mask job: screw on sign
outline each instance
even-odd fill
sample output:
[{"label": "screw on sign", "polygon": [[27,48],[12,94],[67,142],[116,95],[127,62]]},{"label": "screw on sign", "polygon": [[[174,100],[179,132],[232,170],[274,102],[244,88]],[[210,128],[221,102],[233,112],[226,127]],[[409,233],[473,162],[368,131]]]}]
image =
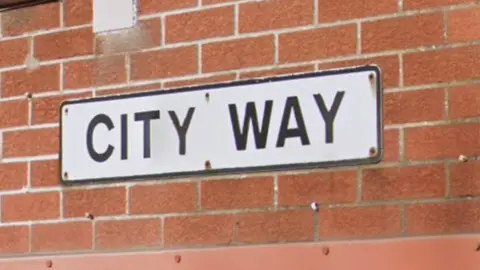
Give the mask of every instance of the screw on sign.
[{"label": "screw on sign", "polygon": [[205,162],[204,166],[206,170],[210,170],[211,168],[211,164],[209,160],[205,161]]},{"label": "screw on sign", "polygon": [[372,90],[374,93],[375,94],[377,87],[376,89],[375,80],[375,75],[373,74],[369,74],[368,79],[369,77],[370,84],[372,88]]},{"label": "screw on sign", "polygon": [[53,266],[53,262],[51,260],[47,260],[45,263],[45,264],[47,268],[51,268]]}]

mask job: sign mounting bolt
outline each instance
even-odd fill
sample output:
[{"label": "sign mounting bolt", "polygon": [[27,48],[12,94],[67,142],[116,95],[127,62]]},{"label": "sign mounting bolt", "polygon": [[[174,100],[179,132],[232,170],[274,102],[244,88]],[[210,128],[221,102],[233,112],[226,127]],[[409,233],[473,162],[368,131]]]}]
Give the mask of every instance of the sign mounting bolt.
[{"label": "sign mounting bolt", "polygon": [[64,114],[68,114],[68,108],[65,108],[64,112],[66,113]]},{"label": "sign mounting bolt", "polygon": [[369,150],[370,157],[371,156],[375,156],[377,153],[377,149],[375,147],[371,147]]},{"label": "sign mounting bolt", "polygon": [[373,84],[375,77],[375,76],[372,72],[370,75],[369,73],[369,78],[370,82],[372,82]]},{"label": "sign mounting bolt", "polygon": [[206,102],[209,102],[210,95],[207,91],[207,93],[205,93],[205,98]]},{"label": "sign mounting bolt", "polygon": [[45,263],[45,264],[47,268],[51,268],[53,266],[53,262],[51,260],[47,260]]},{"label": "sign mounting bolt", "polygon": [[68,179],[68,172],[64,172],[64,174],[63,175],[65,180]]},{"label": "sign mounting bolt", "polygon": [[211,164],[209,160],[208,160],[206,161],[205,161],[204,165],[205,169],[209,170],[210,168],[211,170]]}]

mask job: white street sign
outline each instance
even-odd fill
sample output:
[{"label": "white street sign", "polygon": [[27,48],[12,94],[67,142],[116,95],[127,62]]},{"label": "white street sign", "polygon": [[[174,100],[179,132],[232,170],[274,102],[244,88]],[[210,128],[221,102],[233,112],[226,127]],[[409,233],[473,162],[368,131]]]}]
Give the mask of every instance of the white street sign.
[{"label": "white street sign", "polygon": [[62,103],[60,125],[61,129],[60,156],[62,182],[72,182],[173,177],[225,173],[237,173],[360,165],[380,162],[383,153],[382,94],[380,71],[375,65],[324,72],[233,83],[168,91],[147,92],[127,95],[68,101]]}]

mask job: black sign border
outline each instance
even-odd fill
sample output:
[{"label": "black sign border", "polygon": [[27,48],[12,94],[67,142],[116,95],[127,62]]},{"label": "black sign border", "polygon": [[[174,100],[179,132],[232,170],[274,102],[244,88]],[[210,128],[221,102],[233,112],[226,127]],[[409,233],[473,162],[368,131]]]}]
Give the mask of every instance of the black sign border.
[{"label": "black sign border", "polygon": [[[378,163],[382,160],[384,151],[383,138],[383,95],[382,74],[380,68],[376,65],[365,65],[361,66],[306,73],[282,76],[278,76],[259,79],[253,79],[206,85],[202,86],[185,87],[166,90],[159,90],[118,95],[97,97],[84,99],[68,100],[61,103],[59,110],[59,166],[58,170],[60,182],[64,185],[87,184],[96,184],[113,182],[138,181],[156,180],[161,181],[176,179],[182,177],[208,177],[219,176],[229,174],[247,174],[286,171],[290,171],[314,169],[325,169],[341,167],[369,165]],[[377,101],[377,146],[376,153],[368,158],[337,161],[305,163],[299,163],[284,165],[258,166],[246,167],[230,169],[215,169],[173,173],[142,175],[74,180],[66,180],[63,178],[62,155],[62,130],[63,108],[69,105],[83,103],[89,103],[110,100],[126,99],[130,98],[171,94],[236,86],[247,85],[253,85],[271,82],[275,82],[333,75],[362,72],[368,71],[375,72]]]}]

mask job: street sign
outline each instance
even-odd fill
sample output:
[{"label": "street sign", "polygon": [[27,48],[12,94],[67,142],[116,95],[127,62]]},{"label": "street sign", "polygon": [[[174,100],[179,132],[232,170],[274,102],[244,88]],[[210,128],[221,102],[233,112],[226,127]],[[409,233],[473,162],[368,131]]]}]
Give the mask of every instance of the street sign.
[{"label": "street sign", "polygon": [[382,100],[381,73],[377,66],[364,66],[345,69],[290,76],[164,91],[146,92],[134,94],[67,101],[61,105],[60,132],[60,171],[62,182],[72,182],[152,178],[159,179],[170,177],[301,169],[360,165],[380,162],[383,150]]}]

